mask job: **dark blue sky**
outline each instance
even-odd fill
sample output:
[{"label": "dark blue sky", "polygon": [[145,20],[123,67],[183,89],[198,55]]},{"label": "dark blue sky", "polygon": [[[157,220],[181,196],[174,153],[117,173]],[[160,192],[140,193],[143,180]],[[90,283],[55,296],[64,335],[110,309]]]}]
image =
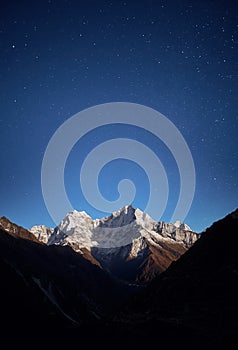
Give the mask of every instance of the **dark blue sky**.
[{"label": "dark blue sky", "polygon": [[[185,221],[195,230],[200,231],[238,206],[238,96],[238,1],[231,1],[54,1],[34,1],[2,1],[0,11],[0,92],[1,112],[0,116],[1,146],[0,216],[4,215],[26,228],[36,224],[53,225],[44,203],[41,191],[41,168],[42,158],[49,140],[57,128],[71,116],[83,109],[102,103],[121,101],[143,104],[159,111],[172,121],[182,133],[192,153],[196,169],[196,190],[193,204]],[[141,135],[141,130],[117,129],[113,126],[104,130],[94,131],[74,147],[68,160],[65,175],[65,182],[68,195],[76,209],[85,210],[93,216],[104,216],[88,206],[82,197],[79,186],[79,169],[83,158],[96,144],[116,135],[135,138],[142,141],[157,152],[167,171],[170,185],[169,205],[162,220],[169,221],[178,193],[178,177],[172,157],[157,140],[147,133]],[[133,204],[144,209],[149,185],[145,175],[139,167],[127,161],[114,161],[104,168],[99,181],[102,192],[108,199],[116,197],[116,183],[123,177],[132,177],[138,189],[138,196]]]}]

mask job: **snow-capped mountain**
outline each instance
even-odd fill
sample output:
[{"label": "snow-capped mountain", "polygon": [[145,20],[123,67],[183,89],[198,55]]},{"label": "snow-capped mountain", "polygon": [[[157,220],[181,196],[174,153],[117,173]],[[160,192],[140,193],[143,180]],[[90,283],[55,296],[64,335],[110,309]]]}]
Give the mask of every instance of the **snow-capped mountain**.
[{"label": "snow-capped mountain", "polygon": [[197,240],[198,235],[192,231],[189,226],[178,221],[173,224],[162,222],[155,222],[148,214],[143,212],[139,209],[135,209],[130,205],[124,207],[108,216],[101,219],[93,219],[84,211],[80,212],[75,210],[67,214],[66,216],[55,229],[48,228],[44,225],[38,226],[33,226],[30,230],[38,239],[49,245],[53,244],[70,245],[74,245],[75,250],[82,248],[92,249],[92,247],[105,248],[112,248],[124,246],[132,243],[136,239],[143,237],[156,242],[156,240],[170,240],[182,243],[188,247],[192,245]]},{"label": "snow-capped mountain", "polygon": [[40,240],[49,245],[68,245],[77,252],[83,254],[87,259],[96,261],[101,267],[120,278],[132,281],[139,280],[150,280],[157,274],[163,271],[169,266],[172,261],[176,260],[198,239],[199,235],[192,231],[186,224],[179,222],[172,224],[154,221],[149,215],[129,205],[124,207],[105,218],[93,220],[87,213],[75,210],[69,213],[54,230],[48,229],[44,226],[35,226],[29,230]]},{"label": "snow-capped mountain", "polygon": [[38,225],[34,226],[30,229],[31,234],[32,232],[38,240],[44,243],[48,243],[48,241],[53,232],[54,232],[54,228],[48,228],[44,225],[42,225],[36,226]]}]

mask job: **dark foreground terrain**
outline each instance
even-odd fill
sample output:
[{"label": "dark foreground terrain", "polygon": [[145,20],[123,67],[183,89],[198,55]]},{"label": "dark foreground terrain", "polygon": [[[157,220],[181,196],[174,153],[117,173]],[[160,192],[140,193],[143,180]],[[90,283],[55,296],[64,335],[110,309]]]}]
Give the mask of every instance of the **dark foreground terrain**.
[{"label": "dark foreground terrain", "polygon": [[201,348],[201,346],[234,346],[238,340],[238,209],[207,229],[196,243],[164,272],[156,278],[146,287],[137,287],[126,284],[114,278],[100,268],[73,251],[70,247],[47,246],[23,237],[14,237],[4,230],[0,231],[0,264],[1,278],[0,301],[1,341],[7,341],[8,347],[17,346],[33,347],[37,345],[58,347],[71,346],[93,348],[97,347],[110,349],[119,348],[155,347],[180,348]]}]

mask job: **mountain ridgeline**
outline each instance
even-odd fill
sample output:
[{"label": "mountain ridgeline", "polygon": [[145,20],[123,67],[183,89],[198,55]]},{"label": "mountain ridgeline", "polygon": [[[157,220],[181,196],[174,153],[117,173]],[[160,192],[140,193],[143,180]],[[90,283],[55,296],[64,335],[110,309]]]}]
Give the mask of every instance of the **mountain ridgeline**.
[{"label": "mountain ridgeline", "polygon": [[[75,338],[93,347],[103,345],[104,348],[130,348],[134,346],[153,346],[156,338],[160,346],[171,346],[194,347],[204,345],[226,345],[238,341],[238,324],[237,320],[238,304],[238,257],[237,253],[238,237],[238,209],[216,223],[199,235],[192,231],[186,224],[178,222],[171,224],[155,221],[147,214],[129,205],[105,218],[93,220],[84,212],[73,211],[66,216],[56,228],[48,228],[43,225],[33,227],[27,230],[11,222],[5,217],[0,218],[0,254],[1,280],[0,299],[2,332],[3,336],[14,333],[21,336],[28,332],[50,336],[54,345],[70,344]],[[8,343],[16,338],[8,336]]]},{"label": "mountain ridgeline", "polygon": [[199,235],[194,232],[185,224],[178,222],[174,224],[169,224],[162,222],[156,222],[147,214],[138,209],[135,209],[131,206],[126,206],[108,217],[94,220],[84,212],[79,212],[75,210],[67,215],[58,226],[54,229],[43,226],[35,226],[30,229],[37,239],[49,245],[54,245],[68,246],[119,279],[132,283],[148,283],[156,276],[167,268],[173,261],[177,259],[198,239]]}]

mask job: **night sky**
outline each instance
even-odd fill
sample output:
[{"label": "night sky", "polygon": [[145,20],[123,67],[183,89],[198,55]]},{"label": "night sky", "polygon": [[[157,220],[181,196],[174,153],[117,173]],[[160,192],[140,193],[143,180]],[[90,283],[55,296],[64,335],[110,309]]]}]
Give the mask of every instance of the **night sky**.
[{"label": "night sky", "polygon": [[[1,198],[0,215],[28,228],[36,224],[54,225],[46,209],[41,190],[41,169],[42,159],[49,140],[58,127],[70,117],[82,110],[98,104],[120,101],[138,103],[155,109],[171,120],[184,136],[192,154],[196,170],[196,190],[193,203],[185,222],[198,232],[238,207],[238,1],[90,1],[53,1],[1,1],[0,10],[0,94],[1,110],[0,119],[1,141],[0,162],[1,166],[0,191]],[[162,220],[169,221],[178,196],[179,179],[176,164],[162,143],[149,133],[139,129],[112,125],[92,132],[76,144],[68,159],[65,174],[65,184],[69,198],[76,209],[86,211],[94,217],[102,217],[105,213],[98,212],[89,206],[82,196],[79,181],[80,164],[88,152],[101,142],[114,137],[131,137],[146,144],[157,153],[167,172],[170,186],[169,203]],[[98,182],[102,192],[109,200],[117,197],[116,187],[119,180],[125,177],[132,178],[138,190],[134,205],[144,209],[149,186],[145,173],[135,164],[125,160],[110,162],[103,170]]]}]

